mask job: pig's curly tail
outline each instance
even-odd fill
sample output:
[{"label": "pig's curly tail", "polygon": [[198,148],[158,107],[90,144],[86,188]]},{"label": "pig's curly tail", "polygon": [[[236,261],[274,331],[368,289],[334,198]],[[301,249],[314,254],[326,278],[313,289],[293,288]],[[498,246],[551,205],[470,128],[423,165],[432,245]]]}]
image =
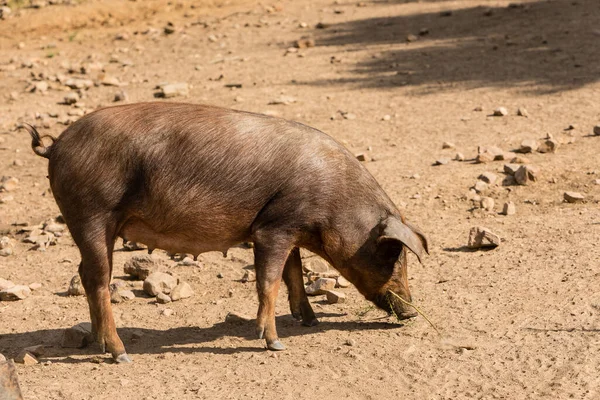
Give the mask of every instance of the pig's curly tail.
[{"label": "pig's curly tail", "polygon": [[[32,148],[35,153],[39,156],[49,159],[52,151],[52,146],[56,140],[53,136],[49,135],[40,136],[39,132],[37,131],[35,127],[24,122],[23,127],[28,131],[32,138]],[[42,140],[44,138],[49,138],[52,142],[52,144],[48,146],[45,146]]]}]

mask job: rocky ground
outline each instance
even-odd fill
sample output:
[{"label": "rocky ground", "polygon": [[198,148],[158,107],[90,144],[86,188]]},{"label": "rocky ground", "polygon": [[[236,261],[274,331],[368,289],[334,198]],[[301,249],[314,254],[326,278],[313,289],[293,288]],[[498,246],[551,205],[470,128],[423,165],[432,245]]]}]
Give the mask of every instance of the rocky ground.
[{"label": "rocky ground", "polygon": [[[0,354],[15,360],[25,399],[302,398],[350,398],[487,399],[600,398],[600,261],[600,81],[600,5],[597,0],[509,1],[477,0],[257,2],[253,0],[209,1],[4,1],[0,22],[0,283]],[[226,259],[219,253],[202,254],[198,260],[169,258],[163,251],[148,259],[143,251],[116,243],[113,312],[133,365],[116,365],[96,348],[78,349],[89,320],[86,301],[73,279],[80,256],[62,221],[47,184],[47,161],[34,155],[22,123],[35,124],[42,134],[58,135],[70,122],[100,107],[139,101],[184,101],[232,107],[300,121],[329,133],[357,155],[412,222],[421,227],[431,241],[431,253],[422,266],[410,255],[410,283],[414,301],[441,331],[439,336],[421,316],[402,325],[374,308],[352,287],[333,288],[343,296],[316,295],[310,299],[322,324],[306,329],[289,316],[286,289],[281,290],[277,311],[278,331],[288,350],[274,354],[252,335],[257,303],[253,281],[251,248],[233,248]],[[303,263],[318,272],[328,268],[307,252]],[[143,269],[170,274],[154,276],[152,285],[144,283]]]}]

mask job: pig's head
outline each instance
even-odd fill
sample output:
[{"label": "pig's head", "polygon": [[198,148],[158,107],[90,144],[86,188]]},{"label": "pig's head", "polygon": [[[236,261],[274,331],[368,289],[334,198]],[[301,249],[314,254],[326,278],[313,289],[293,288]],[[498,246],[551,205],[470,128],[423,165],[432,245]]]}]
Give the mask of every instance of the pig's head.
[{"label": "pig's head", "polygon": [[388,293],[392,291],[406,301],[411,302],[411,296],[408,284],[407,263],[407,250],[412,251],[420,261],[424,253],[428,253],[427,239],[419,229],[404,222],[398,217],[389,216],[377,225],[371,233],[369,238],[353,256],[348,260],[343,272],[348,278],[366,298],[385,311],[396,314],[398,318],[405,319],[416,316],[414,309]]}]

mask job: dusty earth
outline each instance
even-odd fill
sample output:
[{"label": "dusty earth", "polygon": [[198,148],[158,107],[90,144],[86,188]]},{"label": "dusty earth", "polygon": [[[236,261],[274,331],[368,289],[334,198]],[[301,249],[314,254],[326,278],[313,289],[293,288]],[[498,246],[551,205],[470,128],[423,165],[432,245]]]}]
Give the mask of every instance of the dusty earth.
[{"label": "dusty earth", "polygon": [[[389,398],[448,399],[473,398],[534,399],[600,398],[600,157],[600,136],[593,136],[593,127],[600,123],[600,4],[597,0],[509,1],[462,0],[314,1],[131,1],[103,0],[29,8],[26,1],[10,2],[12,13],[0,22],[0,175],[18,178],[17,188],[0,194],[0,230],[12,240],[13,254],[0,258],[0,276],[19,284],[43,284],[23,301],[0,302],[0,353],[12,359],[25,347],[43,344],[47,350],[36,365],[17,365],[20,382],[25,399],[316,398],[385,399]],[[278,331],[288,350],[274,354],[253,337],[253,323],[232,324],[224,321],[228,311],[255,316],[257,305],[254,283],[240,283],[245,267],[253,263],[251,249],[235,248],[227,258],[211,253],[200,256],[200,266],[178,266],[163,253],[158,254],[173,273],[192,284],[194,297],[162,306],[140,294],[133,300],[113,306],[120,334],[135,363],[119,366],[95,349],[65,349],[60,346],[63,330],[89,319],[85,297],[66,297],[67,286],[79,263],[78,251],[67,233],[43,252],[24,242],[23,225],[34,226],[59,216],[46,179],[47,161],[32,154],[28,134],[16,128],[23,122],[35,123],[42,133],[57,135],[80,113],[111,105],[119,91],[126,91],[128,101],[183,101],[212,104],[270,114],[307,123],[332,135],[354,152],[366,154],[366,166],[412,222],[426,231],[432,246],[422,266],[410,257],[410,283],[415,301],[443,333],[439,337],[421,316],[402,325],[374,308],[353,288],[342,289],[349,298],[345,304],[328,305],[323,296],[310,298],[321,324],[313,328],[304,327],[290,317],[284,288],[280,293],[277,311]],[[550,134],[561,144],[556,153],[525,155],[539,170],[538,180],[524,187],[504,182],[503,161],[476,164],[477,147],[495,145],[508,152],[517,149],[523,139],[541,139]],[[498,249],[472,252],[465,247],[472,226],[485,226],[503,238]],[[483,194],[496,200],[493,211],[483,211],[468,190],[485,170],[498,174],[498,181]],[[154,99],[155,87],[162,82],[188,82],[190,94],[166,100]],[[63,84],[67,78],[92,79],[93,86],[78,91],[82,98],[73,106],[60,104],[70,89]],[[135,254],[124,250],[116,243],[114,279],[125,280],[122,264]],[[583,193],[585,201],[573,204],[563,201],[564,191]],[[437,158],[453,158],[458,150],[467,160],[434,167]],[[505,201],[515,202],[516,215],[499,214]],[[491,117],[496,107],[506,107],[508,116]],[[48,83],[48,90],[27,91],[40,81]],[[454,142],[456,149],[441,149],[444,141]],[[529,117],[517,116],[518,107],[527,109]],[[160,313],[167,307],[175,312],[170,317]]]}]

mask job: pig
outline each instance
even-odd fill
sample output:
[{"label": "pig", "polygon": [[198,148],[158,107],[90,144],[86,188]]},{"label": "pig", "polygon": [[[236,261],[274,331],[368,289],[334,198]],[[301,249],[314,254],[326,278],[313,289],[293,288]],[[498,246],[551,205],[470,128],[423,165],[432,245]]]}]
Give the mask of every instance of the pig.
[{"label": "pig", "polygon": [[25,126],[32,138],[32,149],[38,155],[49,159],[48,177],[53,195],[81,255],[79,274],[87,296],[94,338],[118,362],[132,362],[116,330],[111,308],[109,288],[113,266],[113,248],[117,238],[145,244],[150,252],[157,247],[171,253],[199,254],[210,251],[226,252],[231,247],[244,242],[253,242],[258,300],[256,332],[270,350],[286,349],[278,338],[275,322],[275,304],[281,280],[287,285],[291,314],[305,325],[312,326],[318,322],[306,295],[303,282],[300,247],[316,253],[336,269],[376,306],[403,319],[416,316],[409,307],[389,294],[390,289],[407,301],[411,300],[407,274],[407,248],[420,259],[428,250],[427,238],[420,230],[409,223],[368,171],[349,151],[327,134],[302,124],[268,116],[204,105],[150,102],[109,107],[90,113],[69,126],[58,138],[48,137],[46,143],[33,126]]}]

